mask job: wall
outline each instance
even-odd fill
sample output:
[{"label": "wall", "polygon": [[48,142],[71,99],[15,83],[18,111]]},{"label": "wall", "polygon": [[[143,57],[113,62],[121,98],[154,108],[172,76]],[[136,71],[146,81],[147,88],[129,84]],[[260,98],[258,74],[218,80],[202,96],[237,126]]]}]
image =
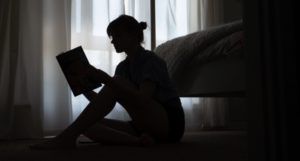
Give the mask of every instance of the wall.
[{"label": "wall", "polygon": [[223,5],[224,9],[223,7],[224,13],[224,23],[225,23],[240,19],[243,17],[243,4],[242,0],[224,0]]}]

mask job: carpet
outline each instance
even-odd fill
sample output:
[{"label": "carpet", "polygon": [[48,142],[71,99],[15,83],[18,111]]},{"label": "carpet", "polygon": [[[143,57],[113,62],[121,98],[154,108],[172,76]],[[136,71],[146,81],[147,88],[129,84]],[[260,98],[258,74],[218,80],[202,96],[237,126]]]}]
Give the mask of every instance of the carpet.
[{"label": "carpet", "polygon": [[172,144],[159,144],[149,147],[115,146],[101,145],[93,143],[80,143],[77,149],[69,150],[49,150],[45,151],[37,150],[33,150],[28,147],[31,144],[39,142],[41,140],[24,140],[4,141],[0,141],[0,161],[79,161],[153,161],[247,161],[247,133],[242,131],[202,131],[195,133],[186,133],[180,143]]}]

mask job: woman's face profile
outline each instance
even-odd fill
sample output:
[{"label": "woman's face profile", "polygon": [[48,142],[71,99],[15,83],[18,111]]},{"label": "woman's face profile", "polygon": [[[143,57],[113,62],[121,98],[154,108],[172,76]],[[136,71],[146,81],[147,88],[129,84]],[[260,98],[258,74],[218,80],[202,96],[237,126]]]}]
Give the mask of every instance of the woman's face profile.
[{"label": "woman's face profile", "polygon": [[129,46],[130,48],[131,42],[132,44],[130,37],[130,35],[129,35],[124,32],[122,33],[113,33],[110,37],[112,45],[113,44],[116,51],[118,53],[124,52]]},{"label": "woman's face profile", "polygon": [[119,36],[113,35],[109,38],[111,39],[111,43],[113,44],[115,49],[117,53],[123,52],[124,48],[123,50],[122,43],[123,45],[122,40],[123,39]]}]

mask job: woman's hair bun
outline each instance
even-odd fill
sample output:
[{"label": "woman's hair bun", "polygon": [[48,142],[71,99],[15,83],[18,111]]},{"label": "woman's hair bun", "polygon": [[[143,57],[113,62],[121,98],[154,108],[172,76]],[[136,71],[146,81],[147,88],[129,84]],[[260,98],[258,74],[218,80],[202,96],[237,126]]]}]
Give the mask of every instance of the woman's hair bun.
[{"label": "woman's hair bun", "polygon": [[139,25],[142,30],[146,29],[147,27],[147,23],[145,22],[140,22]]}]

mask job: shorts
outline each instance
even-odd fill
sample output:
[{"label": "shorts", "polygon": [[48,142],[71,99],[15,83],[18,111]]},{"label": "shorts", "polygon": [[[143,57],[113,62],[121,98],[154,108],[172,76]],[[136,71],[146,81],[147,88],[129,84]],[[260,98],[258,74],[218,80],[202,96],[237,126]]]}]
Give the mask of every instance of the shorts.
[{"label": "shorts", "polygon": [[[185,127],[185,121],[184,112],[180,102],[179,97],[178,99],[170,101],[171,103],[164,105],[163,106],[166,111],[169,123],[169,127],[168,138],[165,140],[160,140],[160,142],[173,143],[179,142],[181,139],[184,133]],[[135,130],[138,135],[138,136],[142,134],[142,132],[137,129],[132,122],[133,121],[129,121],[129,122]]]},{"label": "shorts", "polygon": [[181,139],[184,133],[185,127],[185,121],[184,112],[180,102],[179,97],[177,101],[177,99],[172,100],[168,105],[163,105],[166,111],[168,116],[169,126],[169,130],[168,139],[165,141],[172,143],[179,142]]}]

